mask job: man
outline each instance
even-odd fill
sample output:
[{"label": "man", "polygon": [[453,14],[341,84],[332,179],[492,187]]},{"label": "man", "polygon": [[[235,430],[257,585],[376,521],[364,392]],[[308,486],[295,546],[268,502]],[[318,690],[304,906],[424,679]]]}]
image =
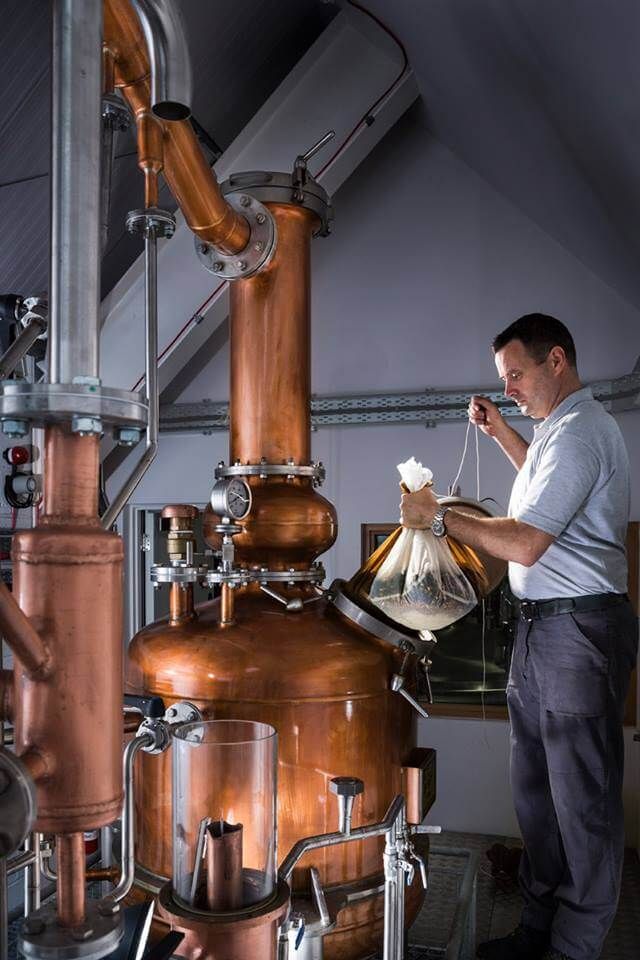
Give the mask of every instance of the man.
[{"label": "man", "polygon": [[469,419],[500,446],[517,471],[507,518],[477,519],[457,509],[442,510],[430,488],[401,497],[402,522],[407,527],[431,528],[437,536],[445,533],[509,562],[510,587],[520,602],[520,616],[507,690],[511,729],[511,781],[514,803],[524,843],[519,876],[525,903],[519,927],[510,936],[479,945],[478,957],[495,960],[596,960],[615,914],[619,893],[624,843],[622,792],[623,766],[622,718],[630,675],[637,656],[637,623],[628,601],[625,543],[630,497],[629,463],[618,425],[579,381],[573,338],[560,320],[541,314],[530,314],[515,321],[493,341],[495,362],[506,393],[525,415],[539,421],[530,444],[503,419],[496,405],[483,396],[471,398]]}]

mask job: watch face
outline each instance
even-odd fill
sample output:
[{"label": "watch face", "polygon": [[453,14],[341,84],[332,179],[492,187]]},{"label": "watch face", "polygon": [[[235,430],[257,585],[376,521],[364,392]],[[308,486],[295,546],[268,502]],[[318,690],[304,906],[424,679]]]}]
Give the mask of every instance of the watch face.
[{"label": "watch face", "polygon": [[249,512],[251,505],[251,494],[248,486],[243,480],[237,479],[233,479],[229,481],[226,493],[226,498],[228,511],[228,515],[234,519],[243,519]]},{"label": "watch face", "polygon": [[446,529],[442,518],[437,517],[433,520],[431,529],[435,536],[440,537],[444,536]]}]

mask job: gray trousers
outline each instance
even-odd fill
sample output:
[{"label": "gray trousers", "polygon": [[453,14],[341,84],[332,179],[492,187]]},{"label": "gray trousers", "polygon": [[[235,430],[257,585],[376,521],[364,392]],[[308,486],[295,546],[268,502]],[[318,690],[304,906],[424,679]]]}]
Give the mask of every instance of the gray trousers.
[{"label": "gray trousers", "polygon": [[575,960],[597,960],[616,911],[620,887],[624,845],[622,790],[624,754],[622,720],[629,679],[637,656],[638,624],[629,603],[596,612],[568,614],[519,623],[507,691],[511,728],[511,779],[513,798],[524,844],[519,880],[525,901],[522,923],[551,933],[552,946]]}]

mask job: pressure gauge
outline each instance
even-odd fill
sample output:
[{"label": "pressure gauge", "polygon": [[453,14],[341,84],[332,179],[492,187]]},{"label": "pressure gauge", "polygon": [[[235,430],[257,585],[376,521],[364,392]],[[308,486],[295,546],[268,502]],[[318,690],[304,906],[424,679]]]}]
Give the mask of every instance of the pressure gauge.
[{"label": "pressure gauge", "polygon": [[252,504],[252,497],[250,487],[244,480],[237,478],[221,479],[214,485],[210,500],[211,506],[215,514],[221,517],[228,517],[234,520],[242,520],[248,515]]}]

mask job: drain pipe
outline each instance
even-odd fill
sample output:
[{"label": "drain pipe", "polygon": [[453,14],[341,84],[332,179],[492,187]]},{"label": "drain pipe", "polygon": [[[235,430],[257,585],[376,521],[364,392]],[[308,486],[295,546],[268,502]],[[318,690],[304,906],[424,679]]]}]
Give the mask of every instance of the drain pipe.
[{"label": "drain pipe", "polygon": [[187,120],[191,115],[192,81],[190,58],[181,15],[173,0],[131,0],[136,11],[146,40],[151,70],[151,110],[158,118],[170,121]]}]

